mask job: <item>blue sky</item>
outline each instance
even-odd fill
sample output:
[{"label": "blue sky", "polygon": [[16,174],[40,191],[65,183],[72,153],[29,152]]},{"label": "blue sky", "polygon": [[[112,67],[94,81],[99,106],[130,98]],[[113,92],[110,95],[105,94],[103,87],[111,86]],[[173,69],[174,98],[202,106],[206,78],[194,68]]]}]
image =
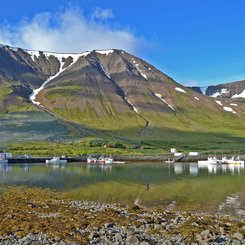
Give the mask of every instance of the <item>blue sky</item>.
[{"label": "blue sky", "polygon": [[90,49],[121,48],[141,57],[172,77],[177,81],[185,85],[197,85],[202,86],[237,80],[245,79],[245,1],[239,0],[232,1],[224,0],[154,0],[150,1],[142,0],[131,1],[127,0],[74,0],[70,1],[64,0],[9,0],[1,3],[0,14],[0,42],[23,47],[29,49],[38,49],[53,50],[63,52],[78,52]]}]

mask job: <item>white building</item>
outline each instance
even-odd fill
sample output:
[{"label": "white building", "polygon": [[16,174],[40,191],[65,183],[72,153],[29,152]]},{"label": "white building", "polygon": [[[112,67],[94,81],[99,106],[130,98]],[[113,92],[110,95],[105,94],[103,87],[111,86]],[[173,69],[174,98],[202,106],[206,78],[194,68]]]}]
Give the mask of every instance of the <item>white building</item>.
[{"label": "white building", "polygon": [[176,152],[175,151],[174,156],[182,156],[184,154],[180,152]]},{"label": "white building", "polygon": [[170,151],[172,153],[176,153],[177,151],[177,149],[175,148],[171,148]]},{"label": "white building", "polygon": [[199,154],[199,152],[189,152],[189,156],[198,156]]}]

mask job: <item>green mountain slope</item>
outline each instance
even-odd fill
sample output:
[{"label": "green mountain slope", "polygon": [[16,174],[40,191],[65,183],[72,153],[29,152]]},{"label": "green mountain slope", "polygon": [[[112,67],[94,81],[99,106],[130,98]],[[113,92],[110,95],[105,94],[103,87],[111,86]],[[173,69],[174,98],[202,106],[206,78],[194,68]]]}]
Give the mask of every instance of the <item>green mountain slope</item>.
[{"label": "green mountain slope", "polygon": [[[28,110],[27,117],[32,118],[36,112],[55,118],[50,125],[54,124],[61,125],[60,129],[51,134],[41,138],[43,140],[60,138],[65,139],[79,139],[89,136],[135,143],[139,142],[158,147],[164,144],[168,146],[178,145],[182,147],[190,145],[205,148],[205,144],[212,148],[223,147],[227,148],[234,144],[240,146],[245,143],[245,99],[229,99],[222,98],[216,99],[201,95],[177,83],[172,79],[148,63],[137,57],[120,50],[95,51],[78,54],[60,54],[14,49],[4,46],[0,50],[0,111],[3,117],[8,118],[5,113],[24,113]],[[36,95],[35,99],[30,101],[29,97],[34,89],[39,88],[50,76],[54,76],[47,83]],[[33,135],[39,128],[45,131],[49,120],[45,123],[41,121],[36,128],[32,128]],[[6,119],[7,124],[16,119]]]}]

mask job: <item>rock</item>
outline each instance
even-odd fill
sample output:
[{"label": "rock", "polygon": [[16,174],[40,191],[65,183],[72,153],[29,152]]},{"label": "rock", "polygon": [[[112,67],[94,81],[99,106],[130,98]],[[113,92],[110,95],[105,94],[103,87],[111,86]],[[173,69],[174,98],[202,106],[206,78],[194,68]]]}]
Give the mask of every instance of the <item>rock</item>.
[{"label": "rock", "polygon": [[200,226],[195,222],[194,222],[190,225],[194,226],[198,226],[196,227]]},{"label": "rock", "polygon": [[139,244],[139,240],[138,240],[137,236],[133,235],[131,235],[127,238],[127,242],[130,244]]},{"label": "rock", "polygon": [[117,241],[122,240],[122,234],[120,233],[117,233],[117,235],[116,233],[114,237]]},{"label": "rock", "polygon": [[154,224],[154,227],[152,227],[156,230],[158,230],[162,228],[162,226],[158,224]]},{"label": "rock", "polygon": [[225,241],[225,239],[219,236],[217,236],[214,240],[214,242],[221,243]]},{"label": "rock", "polygon": [[88,237],[89,240],[92,240],[94,236],[93,232],[92,234],[91,232],[90,235]]},{"label": "rock", "polygon": [[203,231],[202,231],[200,235],[204,238],[202,239],[207,239],[210,233],[210,231],[209,230],[205,230]]},{"label": "rock", "polygon": [[113,223],[107,223],[109,224],[105,224],[105,227],[109,229],[114,227],[116,225]]},{"label": "rock", "polygon": [[234,240],[232,243],[232,245],[241,245],[241,242],[238,240]]},{"label": "rock", "polygon": [[141,243],[140,241],[140,245],[148,245],[150,244],[146,241],[142,241]]},{"label": "rock", "polygon": [[225,233],[225,229],[222,227],[219,228],[221,235],[224,235]]},{"label": "rock", "polygon": [[241,241],[242,239],[243,241],[244,236],[240,233],[235,233],[234,235],[233,233],[233,238],[234,238]]},{"label": "rock", "polygon": [[128,237],[129,236],[130,236],[134,234],[134,233],[131,229],[127,229],[125,230]]}]

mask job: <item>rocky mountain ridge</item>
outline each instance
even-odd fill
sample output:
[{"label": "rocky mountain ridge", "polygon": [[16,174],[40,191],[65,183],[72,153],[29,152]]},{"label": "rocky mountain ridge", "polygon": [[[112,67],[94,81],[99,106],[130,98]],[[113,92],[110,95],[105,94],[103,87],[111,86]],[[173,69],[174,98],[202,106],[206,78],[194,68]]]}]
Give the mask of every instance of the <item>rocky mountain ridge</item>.
[{"label": "rocky mountain ridge", "polygon": [[[95,50],[78,54],[63,54],[40,51],[31,51],[5,46],[0,46],[0,84],[1,88],[0,99],[0,109],[1,113],[29,110],[40,110],[48,113],[64,123],[75,125],[79,133],[84,129],[104,134],[127,138],[148,138],[175,137],[180,132],[226,132],[232,126],[238,135],[242,131],[241,122],[245,118],[244,102],[236,99],[232,100],[224,98],[217,100],[204,96],[189,89],[176,82],[171,78],[143,60],[122,50]],[[212,117],[212,123],[209,122]],[[225,119],[227,123],[223,124]]]},{"label": "rocky mountain ridge", "polygon": [[231,98],[245,98],[245,80],[241,80],[243,81],[238,81],[234,82],[221,84],[204,87],[189,87],[189,88],[198,93],[212,97]]}]

